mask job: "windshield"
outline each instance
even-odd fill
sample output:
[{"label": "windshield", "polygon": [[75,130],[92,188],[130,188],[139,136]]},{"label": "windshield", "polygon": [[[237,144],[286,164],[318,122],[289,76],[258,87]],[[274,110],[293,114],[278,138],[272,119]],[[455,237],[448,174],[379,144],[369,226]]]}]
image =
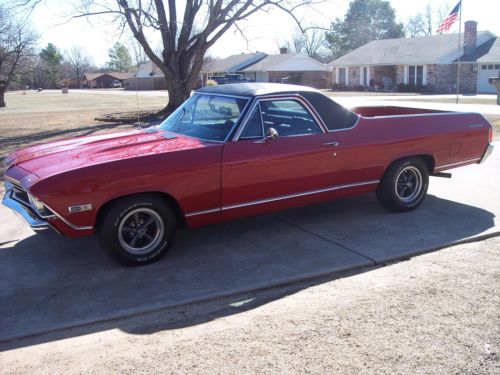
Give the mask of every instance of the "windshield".
[{"label": "windshield", "polygon": [[234,125],[238,120],[248,99],[221,96],[205,94],[195,94],[184,103],[174,112],[160,125],[160,129],[188,136],[211,141],[225,141]]}]

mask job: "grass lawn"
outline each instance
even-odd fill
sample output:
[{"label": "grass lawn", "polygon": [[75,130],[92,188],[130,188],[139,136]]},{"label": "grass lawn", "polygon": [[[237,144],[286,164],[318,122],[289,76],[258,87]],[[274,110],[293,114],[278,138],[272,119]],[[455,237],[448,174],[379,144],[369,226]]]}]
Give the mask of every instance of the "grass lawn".
[{"label": "grass lawn", "polygon": [[[93,94],[85,94],[75,93],[63,94],[59,91],[41,92],[29,91],[25,96],[21,91],[17,92],[7,92],[5,100],[8,107],[0,108],[0,158],[4,157],[7,153],[15,149],[32,144],[68,137],[133,128],[136,125],[113,123],[105,123],[93,120],[94,118],[112,112],[137,111],[136,97],[131,95]],[[168,99],[164,97],[146,96],[139,96],[139,111],[158,110],[166,106]]]}]

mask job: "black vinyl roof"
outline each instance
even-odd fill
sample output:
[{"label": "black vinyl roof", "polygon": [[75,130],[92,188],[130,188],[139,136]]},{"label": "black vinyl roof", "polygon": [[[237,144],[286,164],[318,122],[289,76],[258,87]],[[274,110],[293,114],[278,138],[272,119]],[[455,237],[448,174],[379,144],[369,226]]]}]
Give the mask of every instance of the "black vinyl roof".
[{"label": "black vinyl roof", "polygon": [[215,94],[254,97],[277,94],[299,94],[308,100],[323,120],[329,130],[348,128],[353,127],[358,119],[358,115],[345,108],[318,90],[304,86],[274,83],[236,83],[232,84],[227,84],[203,87],[195,92],[206,94]]},{"label": "black vinyl roof", "polygon": [[315,92],[320,93],[318,90],[303,86],[286,84],[276,83],[234,83],[230,84],[207,86],[196,90],[196,92],[203,93],[208,93],[241,96],[250,96],[248,97],[275,94],[292,93]]}]

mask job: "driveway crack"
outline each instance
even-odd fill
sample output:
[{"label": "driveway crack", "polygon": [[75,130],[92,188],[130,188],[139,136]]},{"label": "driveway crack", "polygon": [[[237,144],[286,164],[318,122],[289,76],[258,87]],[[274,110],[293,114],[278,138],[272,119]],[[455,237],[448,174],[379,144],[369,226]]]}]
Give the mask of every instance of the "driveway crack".
[{"label": "driveway crack", "polygon": [[372,262],[373,262],[374,265],[378,264],[376,260],[346,246],[338,242],[334,241],[316,233],[302,227],[279,216],[277,216],[277,219],[295,228],[314,236],[325,241],[333,244],[355,254]]}]

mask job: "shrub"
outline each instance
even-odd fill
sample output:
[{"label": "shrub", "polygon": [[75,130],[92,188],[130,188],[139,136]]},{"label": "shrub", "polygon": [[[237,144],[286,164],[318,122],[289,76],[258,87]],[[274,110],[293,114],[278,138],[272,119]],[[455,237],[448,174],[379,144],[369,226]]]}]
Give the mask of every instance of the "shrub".
[{"label": "shrub", "polygon": [[205,83],[205,86],[213,86],[218,85],[217,81],[213,80],[209,80],[211,79],[207,80]]}]

